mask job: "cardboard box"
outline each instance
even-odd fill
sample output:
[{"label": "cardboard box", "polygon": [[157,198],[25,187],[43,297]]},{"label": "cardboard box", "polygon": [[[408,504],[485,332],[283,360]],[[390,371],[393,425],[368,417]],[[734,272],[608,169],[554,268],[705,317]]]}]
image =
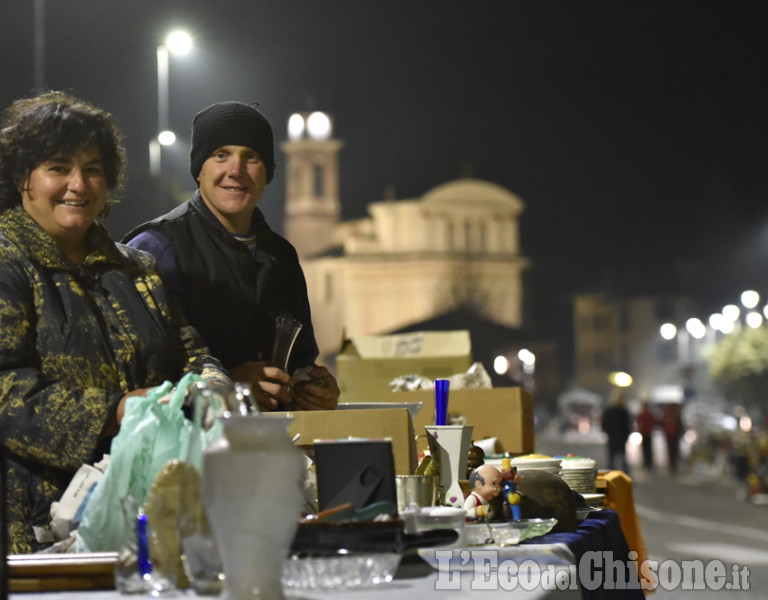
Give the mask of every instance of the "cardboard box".
[{"label": "cardboard box", "polygon": [[391,440],[396,474],[413,474],[417,465],[414,430],[410,413],[406,408],[387,408],[385,409],[358,409],[323,411],[304,411],[264,413],[267,418],[291,418],[292,422],[288,426],[289,436],[301,435],[297,444],[304,449],[311,449],[315,440],[321,440],[351,438],[383,438]]},{"label": "cardboard box", "polygon": [[380,393],[391,391],[390,382],[397,377],[413,374],[420,375],[431,379],[446,378],[452,375],[465,372],[472,364],[470,335],[468,331],[419,332],[381,336],[363,336],[344,340],[336,361],[336,373],[342,402],[366,402],[377,401]]},{"label": "cardboard box", "polygon": [[[453,390],[449,391],[448,417],[449,425],[453,421],[460,420],[465,424],[474,426],[472,439],[498,438],[503,450],[513,455],[527,454],[534,452],[534,434],[533,401],[529,392],[519,387],[506,387],[502,388],[467,390]],[[413,420],[414,431],[417,437],[417,452],[427,449],[424,426],[434,424],[434,392],[426,390],[409,392],[398,392],[379,395],[380,401],[397,401],[422,402],[422,408]]]}]

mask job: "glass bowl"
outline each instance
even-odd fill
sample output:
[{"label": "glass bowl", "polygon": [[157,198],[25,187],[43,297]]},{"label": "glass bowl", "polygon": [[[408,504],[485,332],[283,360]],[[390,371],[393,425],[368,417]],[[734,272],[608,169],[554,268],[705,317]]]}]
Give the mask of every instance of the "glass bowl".
[{"label": "glass bowl", "polygon": [[493,522],[489,523],[476,523],[466,524],[465,531],[466,542],[468,546],[489,545],[504,546],[517,545],[522,539],[522,532],[521,528],[513,526],[513,524],[508,522]]},{"label": "glass bowl", "polygon": [[466,512],[462,509],[453,507],[438,506],[434,507],[423,507],[414,513],[414,524],[417,531],[424,531],[434,529],[454,529],[460,532],[463,529],[466,517]]},{"label": "glass bowl", "polygon": [[585,507],[583,508],[576,508],[576,517],[578,522],[582,521],[588,518],[590,513],[596,509],[589,507]]},{"label": "glass bowl", "polygon": [[284,560],[282,574],[282,585],[288,589],[333,589],[338,590],[370,587],[391,582],[402,557],[399,553],[390,552],[368,553],[360,552],[340,553],[335,554],[295,554]]},{"label": "glass bowl", "polygon": [[469,546],[483,545],[492,543],[493,539],[493,535],[489,524],[482,522],[476,523],[469,523],[465,525],[465,543]]},{"label": "glass bowl", "polygon": [[506,522],[502,523],[490,523],[491,532],[494,544],[500,546],[506,546],[518,544],[523,538],[521,529],[514,526],[514,523]]},{"label": "glass bowl", "polygon": [[534,537],[540,536],[549,532],[557,524],[558,520],[554,518],[547,519],[537,518],[524,519],[511,521],[507,522],[512,528],[520,531],[520,541]]}]

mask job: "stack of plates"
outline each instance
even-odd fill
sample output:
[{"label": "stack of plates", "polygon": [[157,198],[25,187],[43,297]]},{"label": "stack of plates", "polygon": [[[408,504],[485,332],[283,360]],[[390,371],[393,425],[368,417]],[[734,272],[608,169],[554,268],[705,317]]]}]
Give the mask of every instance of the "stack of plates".
[{"label": "stack of plates", "polygon": [[[561,467],[561,459],[549,456],[529,454],[510,458],[510,462],[511,466],[515,466],[519,470],[540,470],[559,475]],[[501,470],[501,459],[486,459],[486,463],[492,464]]]},{"label": "stack of plates", "polygon": [[568,484],[571,489],[577,492],[590,494],[595,492],[596,487],[595,483],[597,472],[597,467],[596,463],[593,459],[580,457],[566,457],[562,458],[561,476]]}]

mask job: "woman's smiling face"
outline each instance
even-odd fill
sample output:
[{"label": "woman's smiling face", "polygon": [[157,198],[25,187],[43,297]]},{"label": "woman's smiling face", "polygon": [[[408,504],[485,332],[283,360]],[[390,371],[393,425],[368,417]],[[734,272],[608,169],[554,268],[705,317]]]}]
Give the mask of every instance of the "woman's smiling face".
[{"label": "woman's smiling face", "polygon": [[99,150],[95,145],[77,151],[70,155],[59,155],[41,163],[31,172],[27,180],[23,183],[21,191],[23,208],[61,245],[70,246],[84,243],[85,233],[105,207],[107,196],[107,183]]}]

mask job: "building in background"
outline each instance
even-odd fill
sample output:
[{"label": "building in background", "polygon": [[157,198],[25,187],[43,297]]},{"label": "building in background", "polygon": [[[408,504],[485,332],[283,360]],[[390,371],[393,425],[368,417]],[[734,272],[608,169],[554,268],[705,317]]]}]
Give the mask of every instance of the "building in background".
[{"label": "building in background", "polygon": [[[612,386],[608,376],[614,372],[626,372],[633,378],[631,396],[638,398],[646,398],[660,402],[671,401],[682,401],[687,394],[708,394],[711,387],[705,363],[706,346],[712,341],[704,338],[698,340],[686,330],[685,323],[695,313],[693,301],[687,297],[623,296],[604,293],[591,293],[575,296],[573,304],[574,344],[574,386],[594,391],[606,397]],[[664,323],[677,325],[677,330],[670,339],[665,339],[660,331]]]},{"label": "building in background", "polygon": [[389,197],[368,205],[369,218],[340,222],[338,175],[338,154],[343,142],[334,139],[330,117],[322,113],[294,114],[289,121],[288,139],[282,146],[286,161],[287,182],[284,231],[299,253],[307,281],[316,335],[323,360],[331,363],[343,337],[387,333],[456,309],[470,307],[473,311],[506,327],[523,328],[523,275],[530,262],[520,253],[519,219],[525,207],[521,199],[501,186],[471,177],[447,182],[416,198],[400,199]]}]

